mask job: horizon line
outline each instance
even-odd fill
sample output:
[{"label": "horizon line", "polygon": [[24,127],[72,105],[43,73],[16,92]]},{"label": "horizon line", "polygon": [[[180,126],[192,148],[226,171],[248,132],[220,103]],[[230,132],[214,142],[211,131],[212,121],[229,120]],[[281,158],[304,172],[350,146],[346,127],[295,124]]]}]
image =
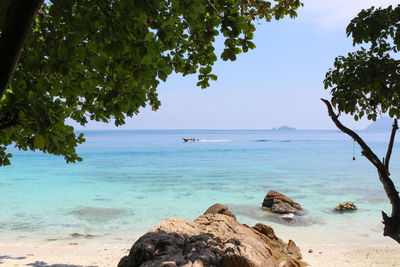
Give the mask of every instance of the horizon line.
[{"label": "horizon line", "polygon": [[[74,131],[195,131],[193,130],[202,131],[269,131],[284,132],[307,131],[335,131],[342,132],[338,129],[304,129],[282,130],[278,130],[278,128],[262,129],[247,129],[243,128],[231,129],[233,128],[227,129],[223,129],[219,128],[215,129],[209,128],[191,128],[193,129],[187,128],[143,128],[139,129],[131,128],[125,129],[127,128],[121,128],[116,127],[116,128],[93,129],[88,129],[82,128],[74,129]],[[355,129],[355,131],[366,131],[366,129]]]}]

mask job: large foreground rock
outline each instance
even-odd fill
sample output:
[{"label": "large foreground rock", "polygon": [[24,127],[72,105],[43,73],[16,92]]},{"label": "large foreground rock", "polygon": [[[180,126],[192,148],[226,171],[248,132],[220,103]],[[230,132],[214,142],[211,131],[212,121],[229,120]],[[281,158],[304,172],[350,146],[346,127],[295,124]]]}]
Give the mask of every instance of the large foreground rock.
[{"label": "large foreground rock", "polygon": [[298,203],[293,201],[292,199],[281,193],[273,190],[270,190],[265,197],[263,203],[262,202],[262,207],[275,213],[284,214],[292,214],[301,215],[305,213],[306,212]]},{"label": "large foreground rock", "polygon": [[[177,218],[171,218],[160,222],[139,239],[135,243],[131,249],[129,255],[122,258],[117,267],[158,267],[163,266],[208,267],[206,266],[225,267],[302,267],[307,265],[301,260],[302,256],[299,249],[291,239],[287,245],[275,235],[273,229],[266,225],[259,223],[252,227],[239,223],[233,216],[220,213],[225,208],[218,205],[193,221],[188,221]],[[211,213],[213,209],[216,213]]]}]

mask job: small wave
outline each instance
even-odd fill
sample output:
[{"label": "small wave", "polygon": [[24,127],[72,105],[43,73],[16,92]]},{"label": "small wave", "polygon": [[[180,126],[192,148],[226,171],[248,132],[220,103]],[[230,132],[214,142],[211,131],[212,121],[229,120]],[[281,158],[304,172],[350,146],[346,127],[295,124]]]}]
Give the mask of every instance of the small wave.
[{"label": "small wave", "polygon": [[272,140],[262,139],[261,139],[259,140],[255,140],[255,142],[268,142]]},{"label": "small wave", "polygon": [[201,139],[200,138],[199,142],[231,142],[232,140],[225,139],[215,140]]}]

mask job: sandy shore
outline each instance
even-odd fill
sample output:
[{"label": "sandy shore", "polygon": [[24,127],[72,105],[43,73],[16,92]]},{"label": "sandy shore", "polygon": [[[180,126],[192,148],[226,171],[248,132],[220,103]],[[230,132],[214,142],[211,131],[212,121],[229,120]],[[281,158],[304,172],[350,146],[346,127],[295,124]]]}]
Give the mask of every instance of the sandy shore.
[{"label": "sandy shore", "polygon": [[[300,244],[304,260],[312,266],[335,267],[365,267],[378,266],[382,267],[395,266],[400,266],[400,245],[395,244],[387,245],[361,244],[333,244],[329,245],[321,244]],[[312,248],[312,253],[307,252]]]},{"label": "sandy shore", "polygon": [[98,242],[94,240],[88,241],[73,240],[65,242],[60,241],[44,243],[23,243],[25,242],[16,243],[0,244],[0,266],[11,266],[60,267],[96,266],[100,267],[117,266],[118,262],[123,256],[128,254],[130,248],[133,242],[125,243],[112,243],[110,244]]},{"label": "sandy shore", "polygon": [[[95,266],[102,267],[117,266],[120,258],[128,253],[133,241],[109,243],[104,243],[94,240],[78,240],[60,241],[56,241],[44,243],[28,243],[24,242],[12,243],[4,243],[0,244],[0,265],[3,266],[68,267]],[[400,266],[400,246],[392,242],[384,242],[387,244],[381,244],[377,245],[364,243],[338,245],[340,244],[315,244],[317,243],[304,244],[298,243],[302,250],[304,259],[312,266],[325,267],[335,266],[339,267],[354,266]],[[307,252],[312,249],[312,253]]]}]

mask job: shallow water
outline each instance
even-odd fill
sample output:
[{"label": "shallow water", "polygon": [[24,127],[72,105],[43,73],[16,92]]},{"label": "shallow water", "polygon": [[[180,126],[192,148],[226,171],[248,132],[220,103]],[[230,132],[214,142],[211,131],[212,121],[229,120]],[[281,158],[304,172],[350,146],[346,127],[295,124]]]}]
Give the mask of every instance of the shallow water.
[{"label": "shallow water", "polygon": [[[85,133],[87,142],[77,150],[84,159],[82,163],[67,165],[62,158],[33,152],[21,152],[11,149],[14,153],[12,165],[0,169],[0,233],[2,240],[28,239],[41,240],[66,238],[75,232],[109,239],[139,237],[151,226],[160,220],[170,217],[195,218],[215,202],[226,203],[243,223],[253,224],[259,221],[272,225],[281,237],[288,238],[298,238],[306,241],[321,240],[325,242],[364,241],[381,241],[380,209],[390,212],[390,206],[372,164],[362,157],[356,145],[356,160],[352,161],[353,143],[349,137],[336,131],[194,131],[89,131]],[[285,193],[309,211],[303,218],[308,222],[302,226],[284,225],[277,223],[260,208],[264,196],[271,189]],[[361,134],[380,158],[385,154],[389,133],[362,133]],[[346,214],[336,214],[331,211],[340,201],[352,200],[360,208],[357,212]],[[396,182],[400,172],[400,155],[396,143],[391,161],[391,172]],[[194,137],[199,138],[200,142],[183,143],[182,137],[189,138]]]}]

